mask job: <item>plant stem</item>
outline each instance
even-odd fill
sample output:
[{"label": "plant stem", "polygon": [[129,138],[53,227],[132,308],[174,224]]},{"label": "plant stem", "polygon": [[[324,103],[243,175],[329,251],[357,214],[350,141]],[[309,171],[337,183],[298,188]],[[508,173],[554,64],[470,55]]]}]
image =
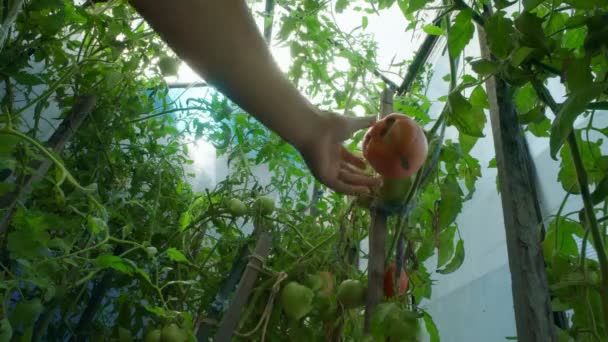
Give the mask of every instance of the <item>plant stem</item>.
[{"label": "plant stem", "polygon": [[571,132],[568,137],[567,142],[568,143],[574,164],[584,206],[587,230],[588,228],[592,235],[600,266],[600,270],[602,275],[601,280],[601,285],[599,289],[602,303],[602,307],[604,322],[604,326],[608,329],[608,257],[605,250],[604,241],[600,231],[590,194],[586,170],[585,170],[578,146],[574,132]]}]

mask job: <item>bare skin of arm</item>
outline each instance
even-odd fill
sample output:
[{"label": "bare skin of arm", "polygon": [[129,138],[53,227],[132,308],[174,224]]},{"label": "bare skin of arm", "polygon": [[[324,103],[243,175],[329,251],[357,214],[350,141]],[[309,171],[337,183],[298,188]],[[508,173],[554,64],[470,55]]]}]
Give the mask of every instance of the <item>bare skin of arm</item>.
[{"label": "bare skin of arm", "polygon": [[205,79],[241,107],[296,148],[302,155],[314,176],[322,183],[335,190],[347,194],[368,194],[371,188],[379,186],[382,180],[362,173],[366,162],[348,152],[341,144],[358,130],[368,127],[376,120],[372,117],[353,118],[320,111],[301,95],[278,68],[247,7],[243,0],[130,0],[135,8],[178,55]]}]

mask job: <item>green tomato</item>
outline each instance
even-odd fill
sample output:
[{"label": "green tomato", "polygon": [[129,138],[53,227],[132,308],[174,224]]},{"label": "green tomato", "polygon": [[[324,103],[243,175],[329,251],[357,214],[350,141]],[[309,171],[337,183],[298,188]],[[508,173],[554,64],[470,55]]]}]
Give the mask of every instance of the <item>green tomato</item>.
[{"label": "green tomato", "polygon": [[281,293],[281,303],[286,314],[292,319],[299,320],[311,311],[314,294],[311,289],[296,282],[289,282],[283,289]]},{"label": "green tomato", "polygon": [[181,329],[177,324],[173,323],[167,325],[162,329],[161,334],[161,340],[164,342],[186,342],[188,337],[186,332]]},{"label": "green tomato", "polygon": [[361,306],[365,303],[365,289],[360,281],[352,279],[347,279],[342,282],[339,286],[337,292],[337,297],[339,301],[343,304],[345,308],[355,308]]},{"label": "green tomato", "polygon": [[273,199],[267,196],[259,196],[254,203],[253,207],[256,214],[265,215],[270,215],[275,209],[275,203]]},{"label": "green tomato", "polygon": [[247,208],[245,204],[239,199],[233,198],[234,199],[230,199],[227,203],[226,206],[230,214],[234,216],[242,216],[246,214],[247,212]]},{"label": "green tomato", "polygon": [[152,246],[148,246],[150,247],[146,247],[146,251],[149,256],[152,257],[156,255],[158,251],[156,247]]},{"label": "green tomato", "polygon": [[379,195],[380,199],[386,202],[391,204],[395,204],[402,203],[405,199],[412,185],[412,179],[413,178],[409,177],[404,179],[384,179],[383,184],[379,191]]},{"label": "green tomato", "polygon": [[160,58],[159,63],[158,65],[162,75],[165,76],[175,76],[178,74],[179,64],[178,60],[174,58],[166,56],[164,56]]},{"label": "green tomato", "polygon": [[145,342],[161,342],[161,330],[159,329],[154,329],[150,331],[145,335]]}]

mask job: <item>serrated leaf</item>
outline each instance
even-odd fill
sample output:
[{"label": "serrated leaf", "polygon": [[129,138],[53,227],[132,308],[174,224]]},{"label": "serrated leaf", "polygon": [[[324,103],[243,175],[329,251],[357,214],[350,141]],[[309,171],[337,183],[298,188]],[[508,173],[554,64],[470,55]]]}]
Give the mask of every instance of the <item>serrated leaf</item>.
[{"label": "serrated leaf", "polygon": [[459,269],[463,263],[465,258],[464,241],[460,238],[457,243],[455,252],[453,257],[447,265],[443,269],[437,270],[437,273],[444,274],[448,274],[453,272]]},{"label": "serrated leaf", "polygon": [[185,255],[180,251],[175,248],[169,248],[166,252],[166,253],[170,260],[177,262],[180,262],[189,263],[189,262]]},{"label": "serrated leaf", "polygon": [[505,12],[499,11],[489,18],[484,25],[487,37],[488,44],[492,52],[498,57],[503,59],[507,58],[514,48],[514,43],[512,38],[511,38],[514,32],[513,22],[509,19],[504,17]]},{"label": "serrated leaf", "polygon": [[471,93],[470,98],[469,96],[469,101],[474,107],[488,109],[490,108],[487,94],[481,85],[479,85],[475,87],[475,88]]},{"label": "serrated leaf", "polygon": [[94,262],[98,267],[107,268],[111,268],[123,273],[131,275],[132,271],[132,265],[128,263],[120,257],[110,254],[105,254],[97,257]]},{"label": "serrated leaf", "polygon": [[471,62],[471,66],[473,70],[474,71],[479,74],[483,76],[488,76],[497,73],[499,70],[500,65],[496,62],[483,59]]},{"label": "serrated leaf", "polygon": [[473,107],[466,98],[464,98],[459,92],[455,92],[449,95],[448,100],[450,110],[448,118],[448,122],[456,127],[460,131],[468,135],[478,137],[484,137],[483,131],[486,121],[486,117],[482,109],[477,107]]},{"label": "serrated leaf", "polygon": [[451,58],[457,58],[472,38],[474,34],[474,25],[471,19],[472,15],[470,10],[462,10],[456,17],[453,25],[450,29],[448,35],[448,47]]},{"label": "serrated leaf", "polygon": [[430,24],[429,25],[425,25],[423,28],[423,31],[431,35],[443,35],[445,34],[444,30],[437,26]]},{"label": "serrated leaf", "polygon": [[585,109],[588,104],[606,90],[608,83],[594,83],[583,88],[578,89],[568,97],[558,112],[551,128],[550,147],[551,156],[555,159],[557,153],[569,135],[573,128],[573,125],[576,119]]}]

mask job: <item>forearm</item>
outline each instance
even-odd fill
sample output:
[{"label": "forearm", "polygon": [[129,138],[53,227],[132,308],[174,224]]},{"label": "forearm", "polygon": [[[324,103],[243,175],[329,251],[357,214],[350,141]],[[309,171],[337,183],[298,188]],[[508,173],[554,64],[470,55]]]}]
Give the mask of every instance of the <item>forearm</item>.
[{"label": "forearm", "polygon": [[232,100],[286,140],[297,147],[306,143],[321,119],[315,108],[309,103],[285,77],[275,63],[266,44],[260,34],[243,0],[130,0],[133,5],[176,53],[211,84],[216,87]]}]

